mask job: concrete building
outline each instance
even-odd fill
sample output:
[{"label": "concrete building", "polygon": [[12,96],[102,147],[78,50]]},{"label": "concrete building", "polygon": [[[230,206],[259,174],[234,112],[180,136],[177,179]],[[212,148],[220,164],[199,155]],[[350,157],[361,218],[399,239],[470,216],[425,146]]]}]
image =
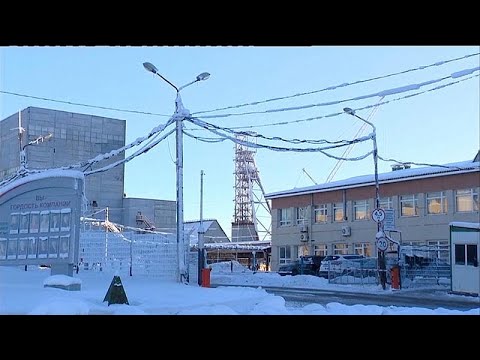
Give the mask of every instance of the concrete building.
[{"label": "concrete building", "polygon": [[[126,121],[122,120],[35,107],[29,107],[21,111],[20,122],[18,112],[0,121],[0,180],[17,171],[20,165],[19,152],[21,147],[18,128],[22,128],[21,142],[23,146],[40,136],[50,134],[54,135],[49,141],[25,147],[28,169],[40,169],[55,168],[76,163],[93,158],[98,155],[120,148],[125,145]],[[91,206],[99,209],[109,206],[110,221],[118,222],[122,221],[122,216],[124,185],[124,164],[105,172],[92,175],[86,178],[86,194]],[[124,153],[116,157],[93,166],[92,169],[98,168],[124,157]]]},{"label": "concrete building", "polygon": [[176,232],[176,202],[167,200],[146,199],[140,198],[124,198],[123,201],[124,211],[122,224],[128,226],[149,229],[154,229],[157,231],[173,233]]},{"label": "concrete building", "polygon": [[[203,236],[205,244],[214,243],[229,243],[230,241],[223,229],[216,219],[207,219],[202,221],[204,236]],[[201,229],[201,225],[200,221],[185,221],[184,224],[185,239],[189,239],[190,246],[194,246],[198,245],[198,233]]]},{"label": "concrete building", "polygon": [[[126,130],[126,121],[123,120],[35,107],[29,107],[19,112],[0,121],[0,180],[14,174],[20,167],[20,149],[31,141],[43,135],[52,134],[52,139],[25,147],[28,169],[58,168],[62,166],[76,164],[125,146]],[[138,198],[128,198],[124,196],[124,165],[122,164],[107,171],[87,176],[85,185],[90,213],[98,212],[94,217],[104,219],[108,211],[108,218],[112,222],[132,227],[174,233],[176,232],[176,201]],[[125,153],[94,165],[89,170],[99,168],[125,158]],[[219,232],[215,236],[228,239],[219,225],[215,220]],[[22,128],[20,140],[18,128]]]},{"label": "concrete building", "polygon": [[[302,255],[361,254],[368,256],[376,256],[376,241],[377,225],[371,218],[372,211],[375,207],[375,185],[374,174],[312,186],[287,190],[268,194],[264,197],[272,201],[272,243],[271,262],[272,270],[277,271],[279,265],[293,261]],[[444,167],[427,167],[411,169],[400,169],[379,175],[380,208],[393,210],[394,231],[391,236],[403,244],[418,245],[434,245],[439,249],[446,250],[444,258],[449,261],[449,223],[454,221],[467,222],[479,222],[480,165],[478,155],[473,160],[449,164]]]}]

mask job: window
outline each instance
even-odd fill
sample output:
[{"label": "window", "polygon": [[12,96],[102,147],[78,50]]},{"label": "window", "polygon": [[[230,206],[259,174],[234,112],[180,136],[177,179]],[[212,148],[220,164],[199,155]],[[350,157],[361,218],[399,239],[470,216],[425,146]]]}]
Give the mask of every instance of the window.
[{"label": "window", "polygon": [[327,221],[327,214],[328,216],[327,205],[325,204],[321,204],[323,205],[315,205],[314,207],[314,211],[315,223],[326,223]]},{"label": "window", "polygon": [[477,248],[477,244],[455,244],[455,264],[458,265],[471,266],[478,267]]},{"label": "window", "polygon": [[299,225],[307,224],[307,207],[297,207],[299,208],[295,208],[296,216],[296,224]]},{"label": "window", "polygon": [[283,209],[278,209],[279,219],[280,226],[287,226],[292,224],[292,208],[285,208]]},{"label": "window", "polygon": [[344,210],[343,203],[335,203],[333,209],[334,222],[339,222],[344,221]]},{"label": "window", "polygon": [[327,254],[327,245],[325,244],[321,244],[319,245],[315,245],[314,248],[314,255],[321,256],[326,256]]},{"label": "window", "polygon": [[463,244],[455,244],[455,264],[458,265],[465,265],[465,245]]},{"label": "window", "polygon": [[283,247],[279,247],[279,264],[286,264],[290,262],[291,260],[291,253],[290,246],[281,246]]},{"label": "window", "polygon": [[393,209],[393,204],[392,197],[383,197],[385,198],[380,198],[380,208],[385,209]]},{"label": "window", "polygon": [[466,259],[467,261],[467,266],[471,266],[478,267],[477,250],[477,245],[473,244],[468,244],[470,245],[466,245],[467,255]]},{"label": "window", "polygon": [[339,244],[334,244],[333,247],[333,254],[335,255],[339,255],[348,254],[348,245],[345,243],[341,243]]},{"label": "window", "polygon": [[418,199],[416,195],[403,195],[405,196],[400,196],[400,212],[401,216],[418,216]]},{"label": "window", "polygon": [[368,218],[369,209],[369,205],[367,200],[362,200],[358,201],[354,201],[353,204],[354,216],[354,220],[367,220]]},{"label": "window", "polygon": [[427,193],[426,196],[426,203],[427,213],[430,214],[446,214],[447,212],[447,199],[445,195],[445,192],[434,192],[432,193]]},{"label": "window", "polygon": [[354,252],[355,254],[362,255],[366,257],[371,257],[372,255],[371,247],[372,247],[370,243],[357,243],[355,244],[354,245]]},{"label": "window", "polygon": [[479,211],[479,188],[471,188],[473,189],[457,190],[456,193],[456,212],[466,212]]}]

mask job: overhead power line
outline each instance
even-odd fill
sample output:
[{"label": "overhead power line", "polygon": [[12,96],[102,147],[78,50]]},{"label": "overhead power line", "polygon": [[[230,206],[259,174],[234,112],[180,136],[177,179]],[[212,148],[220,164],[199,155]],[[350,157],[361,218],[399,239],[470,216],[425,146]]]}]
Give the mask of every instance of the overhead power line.
[{"label": "overhead power line", "polygon": [[306,92],[280,97],[272,98],[264,100],[247,103],[209,110],[201,111],[193,113],[191,114],[201,114],[231,109],[257,105],[269,102],[277,101],[301,96],[313,94],[325,91],[334,90],[340,88],[368,82],[372,81],[386,78],[407,73],[426,69],[431,67],[438,66],[454,62],[476,56],[480,55],[480,53],[472,53],[464,56],[446,60],[437,62],[432,64],[421,66],[397,72],[375,77],[370,78],[362,80],[358,80],[350,83],[345,83],[333,86],[331,86],[318,90]]},{"label": "overhead power line", "polygon": [[[286,99],[312,94],[335,89],[373,81],[394,76],[425,69],[436,66],[440,66],[446,64],[458,61],[480,55],[480,53],[474,53],[459,57],[437,62],[432,64],[422,66],[384,75],[362,80],[358,80],[350,83],[345,83],[333,86],[331,86],[318,90],[280,97],[274,98],[248,103],[236,105],[210,110],[201,111],[192,113],[193,114],[201,114],[237,108],[254,105]],[[77,106],[122,112],[154,116],[170,117],[170,115],[148,112],[139,110],[125,109],[80,103],[66,100],[62,100],[38,96],[2,90],[0,90],[0,93],[7,95],[29,98],[39,100],[59,103]]]},{"label": "overhead power line", "polygon": [[285,142],[293,144],[312,144],[319,145],[324,144],[339,145],[337,144],[346,145],[350,145],[354,143],[361,142],[372,138],[373,135],[371,134],[365,137],[352,140],[343,140],[331,141],[324,139],[317,140],[313,139],[286,139],[278,136],[272,137],[267,136],[253,132],[247,131],[236,131],[232,129],[212,124],[201,120],[197,118],[187,118],[186,120],[192,123],[209,130],[212,129],[220,130],[231,133],[235,135],[246,136],[265,139],[265,140],[278,141]]},{"label": "overhead power line", "polygon": [[[341,158],[327,153],[325,150],[329,150],[346,146],[350,145],[348,144],[332,145],[328,146],[311,148],[292,148],[273,146],[255,143],[231,136],[224,134],[217,130],[212,128],[208,128],[209,131],[223,138],[244,146],[254,148],[262,148],[280,152],[319,152],[327,156],[332,158],[353,161],[361,160],[373,153],[373,150],[361,156],[354,158]],[[205,126],[200,122],[195,122],[196,119],[187,119],[193,121],[196,125],[201,126]],[[367,141],[372,137],[368,136],[361,139],[361,141]],[[196,137],[197,140],[204,141],[204,140]],[[192,136],[188,133],[184,132],[188,136]],[[358,142],[360,140],[354,139]]]},{"label": "overhead power line", "polygon": [[126,163],[130,161],[134,158],[140,155],[145,153],[157,145],[166,138],[174,132],[175,132],[175,128],[174,128],[157,140],[139,150],[133,154],[124,159],[118,161],[101,168],[89,171],[84,172],[86,176],[94,174],[101,172],[104,172],[122,164]]},{"label": "overhead power line", "polygon": [[224,118],[234,116],[239,116],[264,114],[291,111],[302,110],[317,107],[336,105],[347,102],[362,100],[374,97],[381,97],[417,90],[425,86],[431,85],[445,80],[450,78],[454,79],[468,75],[480,70],[480,66],[475,68],[465,69],[455,72],[441,78],[430,80],[415,84],[410,84],[365,95],[345,99],[314,104],[310,104],[291,107],[269,109],[262,111],[255,111],[239,113],[229,113],[214,115],[201,116],[201,118]]},{"label": "overhead power line", "polygon": [[92,105],[74,102],[43,97],[6,91],[0,89],[0,93],[21,97],[30,98],[34,99],[65,104],[85,107],[92,108],[115,111],[119,112],[132,113],[138,114],[156,116],[169,117],[172,115],[168,115],[148,112],[137,110],[121,109],[117,108],[102,106]]},{"label": "overhead power line", "polygon": [[[472,75],[472,76],[462,79],[450,82],[445,84],[439,85],[433,88],[407,95],[389,100],[386,100],[378,103],[372,104],[363,107],[352,109],[356,111],[366,110],[372,108],[376,106],[380,106],[388,104],[393,102],[402,100],[414,97],[420,95],[435,91],[457,84],[464,81],[479,77],[479,75]],[[251,129],[264,127],[277,126],[289,125],[289,124],[305,122],[317,120],[325,118],[335,117],[341,115],[345,114],[344,110],[339,112],[331,113],[330,114],[306,118],[287,121],[275,122],[258,125],[233,126],[228,128],[237,130],[242,129]],[[191,131],[198,130],[204,130],[203,128],[201,129],[186,129]]]}]

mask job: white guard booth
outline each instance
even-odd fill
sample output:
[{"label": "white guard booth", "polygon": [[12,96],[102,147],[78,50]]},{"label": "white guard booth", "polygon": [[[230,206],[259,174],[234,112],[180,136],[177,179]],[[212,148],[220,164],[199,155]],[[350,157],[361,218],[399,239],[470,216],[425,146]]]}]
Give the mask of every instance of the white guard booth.
[{"label": "white guard booth", "polygon": [[451,286],[452,293],[467,294],[469,295],[480,296],[480,269],[479,265],[480,251],[480,223],[456,222],[450,222],[450,229],[451,268],[452,269]]}]

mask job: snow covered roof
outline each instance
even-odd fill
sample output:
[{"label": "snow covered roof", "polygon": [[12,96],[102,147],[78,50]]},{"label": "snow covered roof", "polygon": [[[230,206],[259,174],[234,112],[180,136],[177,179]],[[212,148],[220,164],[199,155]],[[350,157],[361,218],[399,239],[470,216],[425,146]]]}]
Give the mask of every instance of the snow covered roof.
[{"label": "snow covered roof", "polygon": [[464,222],[452,222],[448,224],[451,226],[465,228],[476,229],[480,230],[480,223]]},{"label": "snow covered roof", "polygon": [[214,220],[203,220],[201,225],[201,221],[191,222],[184,222],[184,232],[187,233],[195,233],[195,234],[202,230],[205,232],[209,229],[209,227],[213,224]]},{"label": "snow covered roof", "polygon": [[84,179],[84,173],[80,171],[76,170],[68,170],[53,169],[49,170],[45,170],[40,172],[27,174],[28,175],[12,181],[1,187],[0,188],[0,197],[5,194],[9,191],[19,186],[32,181],[42,179],[56,177],[71,177],[75,178]]},{"label": "snow covered roof", "polygon": [[[396,182],[449,175],[476,172],[480,172],[480,162],[474,162],[470,160],[466,161],[446,164],[441,166],[430,166],[418,168],[413,168],[393,171],[386,173],[382,173],[378,174],[378,179],[380,184]],[[359,176],[337,181],[305,187],[269,193],[265,195],[265,199],[272,199],[295,195],[301,195],[316,192],[323,192],[373,185],[375,184],[375,177],[373,173],[372,174]]]},{"label": "snow covered roof", "polygon": [[[223,230],[217,220],[212,219],[202,220],[202,227],[200,221],[194,221],[184,222],[184,230],[185,236],[189,238],[190,245],[194,245],[198,244],[198,232],[202,230],[205,234],[211,227],[214,223],[218,228],[224,235],[217,240],[224,242],[228,238]],[[218,242],[210,236],[209,236],[205,238],[205,242]],[[216,227],[211,229],[217,229]]]}]

